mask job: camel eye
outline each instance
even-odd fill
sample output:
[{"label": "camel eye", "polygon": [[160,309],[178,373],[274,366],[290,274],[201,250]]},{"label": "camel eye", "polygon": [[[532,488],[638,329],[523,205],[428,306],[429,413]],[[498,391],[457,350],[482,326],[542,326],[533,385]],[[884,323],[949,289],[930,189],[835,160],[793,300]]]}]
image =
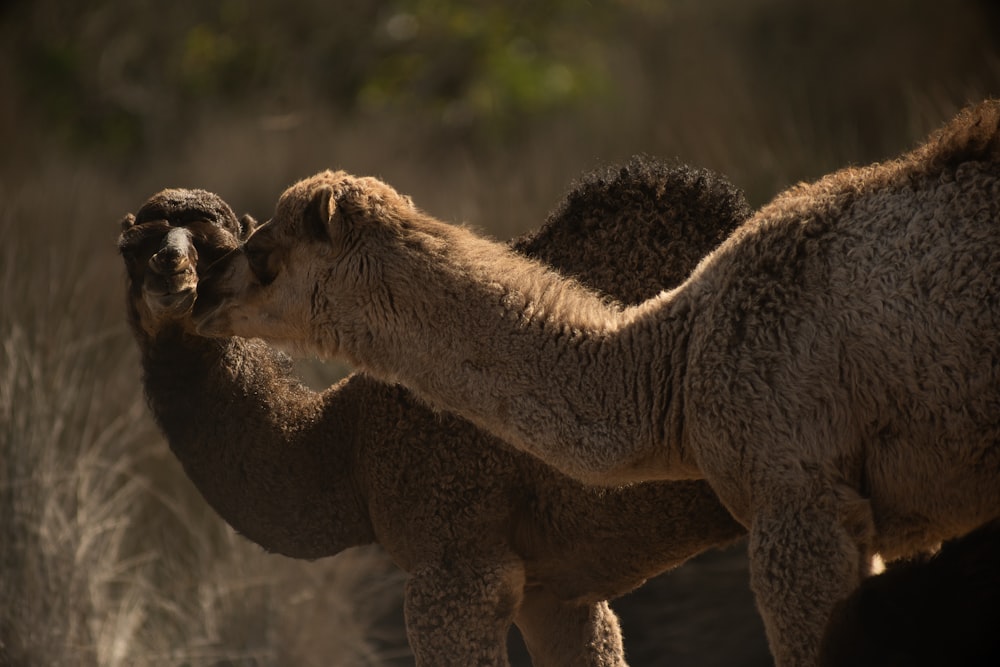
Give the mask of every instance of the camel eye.
[{"label": "camel eye", "polygon": [[140,238],[138,239],[131,239],[119,247],[120,253],[124,261],[128,271],[133,276],[140,275],[145,271],[147,262],[155,253],[158,247],[148,238]]},{"label": "camel eye", "polygon": [[254,246],[248,244],[244,250],[250,269],[260,283],[265,286],[271,283],[275,279],[277,272],[272,266],[270,260],[271,254],[267,249]]}]

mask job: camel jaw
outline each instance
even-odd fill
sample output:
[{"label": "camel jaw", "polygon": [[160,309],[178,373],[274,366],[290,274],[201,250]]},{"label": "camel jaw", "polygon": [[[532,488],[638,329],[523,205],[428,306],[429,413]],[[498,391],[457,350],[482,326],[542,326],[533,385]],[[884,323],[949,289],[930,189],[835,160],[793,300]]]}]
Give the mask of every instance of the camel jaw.
[{"label": "camel jaw", "polygon": [[155,288],[146,288],[143,292],[143,299],[148,309],[163,318],[179,319],[192,310],[195,300],[195,291],[191,290],[174,293],[166,292],[158,293]]},{"label": "camel jaw", "polygon": [[199,282],[197,293],[191,315],[195,331],[198,335],[214,338],[222,338],[237,335],[234,324],[235,314],[238,309],[234,295],[225,293],[216,282],[210,277]]},{"label": "camel jaw", "polygon": [[231,320],[226,308],[221,304],[207,310],[198,307],[202,300],[200,299],[195,302],[195,306],[192,316],[196,333],[200,336],[211,338],[225,338],[235,335]]},{"label": "camel jaw", "polygon": [[235,329],[236,313],[246,309],[240,308],[239,291],[232,286],[238,283],[235,275],[238,271],[239,249],[229,253],[213,264],[199,282],[197,288],[197,295],[192,312],[192,321],[198,334],[207,337],[227,337],[238,335]]}]

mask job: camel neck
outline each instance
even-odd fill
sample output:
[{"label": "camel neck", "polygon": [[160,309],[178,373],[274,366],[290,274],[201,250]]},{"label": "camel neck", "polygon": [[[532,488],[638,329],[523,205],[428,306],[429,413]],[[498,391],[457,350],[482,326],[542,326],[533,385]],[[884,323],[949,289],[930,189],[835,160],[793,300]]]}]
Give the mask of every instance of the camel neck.
[{"label": "camel neck", "polygon": [[[320,395],[302,386],[288,375],[288,362],[260,342],[241,339],[212,340],[170,331],[162,333],[143,349],[144,384],[151,408],[170,446],[203,496],[230,525],[268,550],[292,556],[313,558],[336,553],[348,547],[372,542],[373,536],[363,497],[353,473],[355,434],[354,411],[338,403],[333,392]],[[321,429],[325,439],[319,444],[313,434]]]},{"label": "camel neck", "polygon": [[[678,371],[671,350],[684,331],[684,318],[663,317],[670,309],[668,294],[653,300],[657,304],[625,309],[501,245],[475,237],[462,229],[450,228],[434,261],[409,261],[406,254],[391,260],[404,278],[395,283],[389,273],[379,287],[387,291],[378,301],[393,304],[391,312],[377,314],[367,326],[383,328],[372,335],[344,341],[344,349],[377,376],[402,382],[437,408],[458,413],[516,446],[583,480],[622,481],[651,474],[653,458],[671,457],[669,417],[675,410],[672,376]],[[624,450],[636,451],[636,456],[622,467],[611,452]],[[636,348],[649,351],[642,360],[634,358]]]}]

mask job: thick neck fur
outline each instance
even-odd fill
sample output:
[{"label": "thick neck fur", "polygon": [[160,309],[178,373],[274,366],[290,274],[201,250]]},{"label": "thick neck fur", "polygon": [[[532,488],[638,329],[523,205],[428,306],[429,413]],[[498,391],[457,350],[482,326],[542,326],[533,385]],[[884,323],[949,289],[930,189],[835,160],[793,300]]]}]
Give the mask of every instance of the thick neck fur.
[{"label": "thick neck fur", "polygon": [[[671,360],[654,352],[641,364],[630,357],[637,337],[656,341],[668,350],[683,336],[685,317],[665,321],[647,317],[648,306],[628,309],[496,243],[419,214],[402,229],[397,256],[382,259],[383,270],[371,287],[377,294],[370,301],[391,306],[367,310],[369,319],[342,346],[355,362],[380,376],[402,380],[441,409],[456,411],[522,448],[538,447],[543,458],[584,480],[596,471],[604,484],[650,475],[650,458],[665,458],[662,426],[670,416]],[[608,471],[608,440],[630,442],[639,454],[621,470]],[[661,381],[648,381],[650,360]],[[566,386],[588,387],[588,391],[566,394]],[[446,331],[463,331],[458,338],[440,334]],[[575,452],[566,452],[561,443],[573,443]],[[685,466],[679,461],[678,477],[685,477]],[[667,422],[665,429],[673,437],[677,431]],[[654,432],[641,426],[652,423],[659,424]],[[420,299],[406,292],[419,289]],[[590,462],[582,468],[578,462],[581,458]],[[607,400],[627,396],[627,401]]]},{"label": "thick neck fur", "polygon": [[[350,547],[374,541],[363,495],[353,472],[355,415],[347,401],[337,401],[334,393],[323,395],[310,391],[288,376],[286,360],[258,341],[240,339],[210,340],[189,335],[176,328],[167,328],[151,339],[140,335],[144,380],[151,409],[185,471],[212,507],[239,532],[268,550],[295,557],[316,558]],[[335,470],[341,478],[330,478]]]}]

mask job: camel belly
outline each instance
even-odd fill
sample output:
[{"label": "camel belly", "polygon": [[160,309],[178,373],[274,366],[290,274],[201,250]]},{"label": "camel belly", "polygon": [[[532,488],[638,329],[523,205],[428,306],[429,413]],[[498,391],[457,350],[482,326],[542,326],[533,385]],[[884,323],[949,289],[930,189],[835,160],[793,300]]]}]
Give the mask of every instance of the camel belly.
[{"label": "camel belly", "polygon": [[865,475],[866,494],[870,500],[876,532],[875,550],[889,560],[933,548],[942,541],[964,534],[993,519],[1000,517],[1000,439],[955,442],[944,439],[905,442],[885,437],[866,448]]}]

